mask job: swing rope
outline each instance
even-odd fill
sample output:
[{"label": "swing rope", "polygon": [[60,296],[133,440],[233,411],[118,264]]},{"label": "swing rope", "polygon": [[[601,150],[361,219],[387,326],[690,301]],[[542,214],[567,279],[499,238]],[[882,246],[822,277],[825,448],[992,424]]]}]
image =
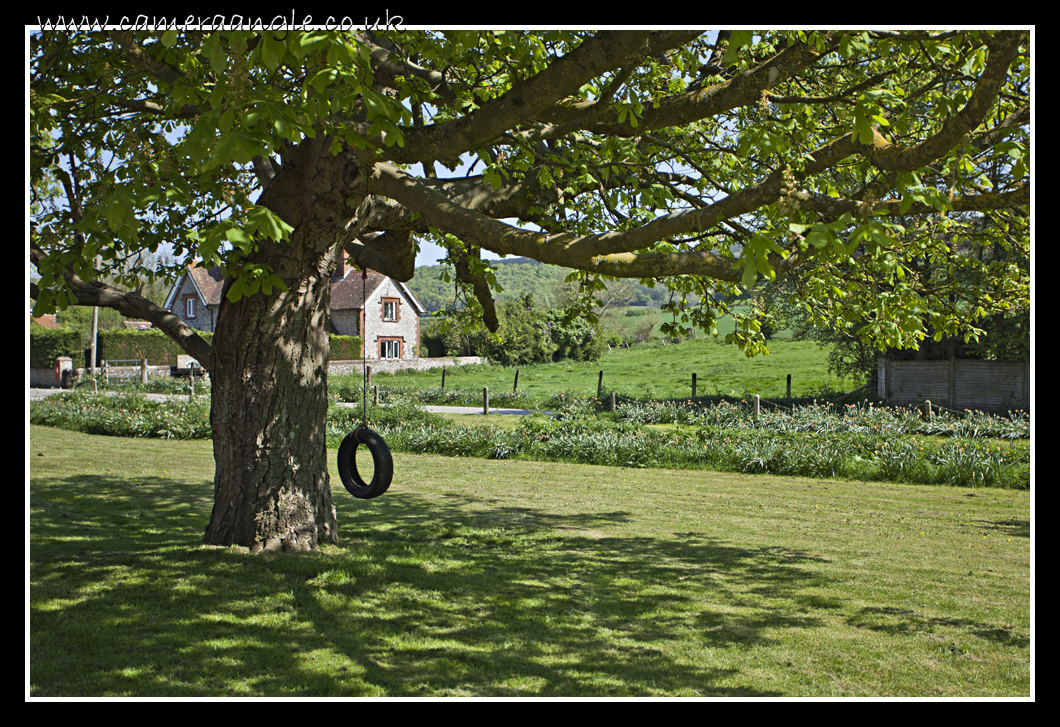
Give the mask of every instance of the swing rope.
[{"label": "swing rope", "polygon": [[[369,499],[381,496],[389,487],[393,478],[393,461],[391,453],[382,437],[367,426],[367,388],[368,384],[367,351],[368,341],[366,331],[368,317],[367,312],[367,267],[362,267],[362,316],[361,335],[363,339],[362,358],[363,385],[362,396],[362,423],[343,439],[338,452],[338,468],[341,481],[349,493],[360,499]],[[371,481],[366,483],[358,472],[356,458],[356,450],[360,444],[366,445],[372,456],[374,469]],[[354,264],[359,266],[355,255]]]},{"label": "swing rope", "polygon": [[368,378],[368,371],[366,361],[366,356],[368,341],[365,330],[367,326],[367,303],[366,292],[367,268],[362,268],[362,315],[363,323],[361,327],[361,331],[363,340],[362,347],[362,375],[363,381],[362,404],[362,426],[367,427],[366,409]]}]

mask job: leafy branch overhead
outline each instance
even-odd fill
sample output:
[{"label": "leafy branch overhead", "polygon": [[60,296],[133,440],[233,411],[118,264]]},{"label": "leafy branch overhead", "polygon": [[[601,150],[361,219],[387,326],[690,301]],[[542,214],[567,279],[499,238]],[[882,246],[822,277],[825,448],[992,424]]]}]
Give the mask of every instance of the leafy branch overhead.
[{"label": "leafy branch overhead", "polygon": [[[577,269],[588,294],[612,277],[657,281],[673,291],[671,330],[711,324],[729,299],[764,279],[791,278],[794,298],[823,322],[858,330],[879,345],[913,346],[929,331],[975,335],[978,318],[1029,307],[1029,33],[1012,30],[947,32],[587,31],[201,32],[40,32],[31,38],[31,260],[42,276],[34,286],[37,313],[71,304],[122,304],[201,350],[193,332],[117,289],[103,291],[97,277],[136,274],[137,253],[172,244],[178,261],[225,266],[227,300],[297,291],[308,279],[304,255],[331,262],[336,244],[362,264],[404,281],[412,276],[417,239],[432,239],[449,251],[459,280],[493,329],[497,324],[485,250]],[[764,349],[752,311],[734,338],[751,353]]]}]

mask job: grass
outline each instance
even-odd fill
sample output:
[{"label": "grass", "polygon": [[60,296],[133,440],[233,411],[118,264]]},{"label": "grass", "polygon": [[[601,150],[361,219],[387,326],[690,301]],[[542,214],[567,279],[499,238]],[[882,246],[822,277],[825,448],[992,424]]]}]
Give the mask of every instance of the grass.
[{"label": "grass", "polygon": [[396,478],[387,496],[364,502],[335,491],[343,543],[306,556],[252,556],[239,549],[198,546],[212,506],[212,456],[210,442],[111,438],[31,426],[28,445],[30,464],[30,696],[513,696],[1030,696],[1030,496],[1027,492],[871,483],[395,454]]},{"label": "grass", "polygon": [[[690,397],[692,373],[697,373],[697,396],[721,395],[733,397],[757,394],[765,398],[783,398],[786,394],[786,376],[792,374],[792,397],[811,396],[822,391],[850,391],[862,383],[842,380],[827,372],[827,351],[808,341],[775,340],[770,343],[771,355],[749,359],[735,347],[717,343],[712,339],[701,338],[674,344],[658,340],[605,353],[598,362],[567,361],[519,367],[518,390],[524,400],[517,405],[532,408],[546,408],[547,401],[558,392],[565,391],[581,396],[596,396],[600,371],[604,372],[602,385],[605,395],[612,390],[626,397],[643,400]],[[490,387],[491,399],[499,392],[512,392],[516,369],[497,366],[465,366],[449,368],[446,374],[446,389],[466,390],[474,405],[480,405],[482,388]],[[441,371],[406,371],[393,374],[372,374],[372,385],[419,389],[441,386]],[[360,376],[330,376],[329,384],[334,392],[344,392],[344,400],[359,400],[362,383]]]}]

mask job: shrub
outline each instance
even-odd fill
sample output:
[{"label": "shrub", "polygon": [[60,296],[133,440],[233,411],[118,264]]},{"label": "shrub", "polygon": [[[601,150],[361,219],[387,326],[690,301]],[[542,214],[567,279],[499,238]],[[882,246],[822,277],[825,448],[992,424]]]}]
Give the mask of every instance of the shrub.
[{"label": "shrub", "polygon": [[110,436],[186,439],[209,439],[212,434],[209,421],[210,403],[208,397],[197,397],[190,400],[181,398],[159,402],[149,401],[141,394],[110,396],[100,393],[78,392],[51,396],[39,401],[30,402],[30,423]]},{"label": "shrub", "polygon": [[62,328],[48,329],[33,323],[30,327],[30,368],[52,368],[56,358],[63,356],[71,358],[75,367],[82,366],[84,353],[80,334],[77,330]]}]

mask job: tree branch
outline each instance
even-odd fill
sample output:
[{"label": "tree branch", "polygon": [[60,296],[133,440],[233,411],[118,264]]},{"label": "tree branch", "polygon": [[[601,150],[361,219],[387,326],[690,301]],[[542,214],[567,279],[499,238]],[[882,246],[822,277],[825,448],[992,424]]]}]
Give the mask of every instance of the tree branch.
[{"label": "tree branch", "polygon": [[[114,309],[126,317],[150,321],[153,325],[171,338],[209,371],[212,367],[212,347],[174,313],[159,306],[135,292],[124,291],[98,281],[85,282],[72,273],[65,273],[64,278],[67,289],[74,293],[76,305],[103,307]],[[30,263],[36,265],[46,254],[38,248],[31,247]],[[39,291],[35,284],[30,285],[31,298],[37,299]]]},{"label": "tree branch", "polygon": [[[630,121],[618,123],[618,111],[612,109],[601,115],[602,119],[589,129],[595,133],[607,134],[623,137],[632,137],[657,128],[683,125],[730,110],[758,102],[763,92],[792,77],[822,57],[815,46],[800,42],[783,49],[772,58],[736,78],[699,90],[660,100],[657,107],[645,108],[643,115],[636,122],[636,126]],[[538,115],[539,120],[554,123],[564,123],[576,115],[583,116],[595,102],[584,102],[556,107]],[[833,34],[828,34],[829,41],[834,40]]]},{"label": "tree branch", "polygon": [[491,289],[483,276],[474,272],[471,268],[469,258],[480,259],[480,248],[474,247],[471,252],[465,251],[457,251],[455,262],[455,272],[459,280],[471,284],[475,295],[483,309],[483,323],[490,332],[495,332],[500,328]]},{"label": "tree branch", "polygon": [[374,80],[378,83],[393,88],[397,87],[396,79],[401,76],[412,76],[426,82],[432,93],[431,103],[447,105],[454,103],[457,99],[456,95],[449,87],[443,73],[426,69],[410,61],[399,53],[400,48],[384,36],[377,36],[370,32],[357,34],[358,40],[370,47],[370,61],[373,71]]},{"label": "tree branch", "polygon": [[876,132],[873,143],[866,145],[859,144],[859,150],[869,158],[876,167],[884,171],[910,171],[926,165],[942,157],[976,129],[986,117],[1005,82],[1009,66],[1018,54],[1024,33],[1020,31],[1000,31],[989,45],[989,55],[986,66],[975,87],[967,104],[957,113],[948,117],[939,131],[919,144],[903,147],[892,144]]},{"label": "tree branch", "polygon": [[[722,280],[738,281],[742,273],[735,269],[732,259],[708,252],[694,251],[665,254],[635,254],[630,251],[646,249],[658,241],[708,229],[720,221],[755,209],[769,199],[779,197],[781,175],[777,172],[760,185],[699,210],[689,210],[663,216],[632,231],[582,235],[567,232],[552,234],[523,230],[457,205],[436,191],[421,184],[399,168],[381,162],[376,164],[368,183],[370,191],[388,196],[426,219],[429,225],[453,234],[462,240],[497,253],[529,257],[546,263],[623,277],[661,277],[677,274],[698,274]],[[783,268],[795,265],[778,259],[777,266]]]},{"label": "tree branch", "polygon": [[461,119],[407,130],[404,135],[404,147],[390,147],[386,157],[399,163],[412,163],[423,160],[455,158],[466,151],[486,146],[502,133],[535,117],[540,111],[578,92],[581,86],[600,74],[618,67],[636,54],[646,52],[645,42],[649,35],[649,31],[604,31],[582,43],[579,47],[550,64],[548,68],[523,81],[514,84],[508,92]]}]

